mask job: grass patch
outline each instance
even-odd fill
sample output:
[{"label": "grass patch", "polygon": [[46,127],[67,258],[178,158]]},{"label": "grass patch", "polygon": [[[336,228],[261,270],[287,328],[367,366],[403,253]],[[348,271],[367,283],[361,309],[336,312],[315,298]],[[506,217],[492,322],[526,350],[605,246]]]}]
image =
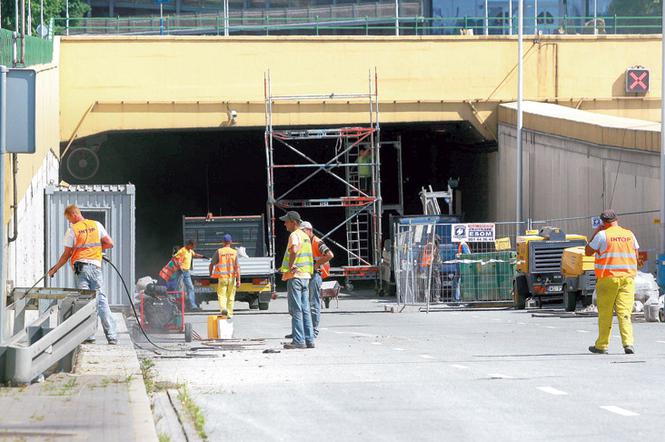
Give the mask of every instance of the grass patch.
[{"label": "grass patch", "polygon": [[144,382],[147,393],[151,396],[155,391],[155,381],[154,362],[148,358],[140,360],[140,367]]},{"label": "grass patch", "polygon": [[159,442],[171,442],[171,438],[167,435],[163,433],[160,433],[158,436],[158,438]]},{"label": "grass patch", "polygon": [[207,435],[205,431],[205,417],[202,411],[193,400],[186,386],[182,385],[179,390],[179,398],[194,424],[194,426],[199,436],[202,440],[207,440]]}]

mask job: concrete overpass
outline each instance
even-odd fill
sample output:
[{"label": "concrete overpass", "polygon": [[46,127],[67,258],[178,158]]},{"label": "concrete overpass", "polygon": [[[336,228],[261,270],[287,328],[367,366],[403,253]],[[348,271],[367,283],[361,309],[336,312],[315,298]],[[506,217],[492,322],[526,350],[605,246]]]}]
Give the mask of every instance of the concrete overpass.
[{"label": "concrete overpass", "polygon": [[[65,144],[78,138],[110,131],[177,129],[206,129],[231,127],[259,128],[264,125],[263,76],[270,69],[274,94],[294,94],[367,91],[368,72],[376,68],[379,79],[381,121],[385,123],[468,121],[487,139],[496,139],[499,103],[516,100],[516,39],[510,36],[336,37],[63,37],[61,42],[60,73],[61,118],[60,139]],[[528,100],[549,102],[605,114],[658,121],[660,105],[660,37],[629,35],[577,36],[563,35],[527,39],[525,46],[525,96]],[[366,104],[357,102],[337,103],[317,102],[275,106],[275,125],[330,125],[363,123],[367,117]],[[644,96],[628,96],[624,91],[625,69],[636,64],[651,69],[651,91]],[[230,109],[238,111],[238,122],[233,124],[227,115]]]}]

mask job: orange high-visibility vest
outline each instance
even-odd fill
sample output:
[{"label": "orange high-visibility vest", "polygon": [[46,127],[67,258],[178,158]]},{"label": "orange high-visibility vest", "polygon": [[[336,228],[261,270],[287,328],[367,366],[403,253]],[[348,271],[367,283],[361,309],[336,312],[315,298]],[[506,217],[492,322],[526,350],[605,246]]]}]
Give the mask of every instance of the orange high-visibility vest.
[{"label": "orange high-visibility vest", "polygon": [[619,226],[614,226],[605,230],[607,248],[601,253],[596,254],[595,263],[595,273],[597,278],[636,276],[637,272],[637,255],[634,243],[634,236],[632,232]]},{"label": "orange high-visibility vest", "polygon": [[225,247],[218,249],[218,261],[212,270],[211,277],[223,280],[230,279],[235,277],[235,269],[237,261],[237,251],[230,247]]},{"label": "orange high-visibility vest", "polygon": [[[324,255],[321,252],[319,247],[322,242],[318,237],[314,236],[312,239],[312,249],[313,253],[314,263],[321,257]],[[331,263],[327,262],[320,267],[320,272],[322,279],[328,278],[330,274],[330,264]]]},{"label": "orange high-visibility vest", "polygon": [[432,246],[431,244],[427,244],[424,248],[422,253],[421,262],[421,267],[425,268],[430,266],[432,263]]},{"label": "orange high-visibility vest", "polygon": [[102,261],[102,251],[100,234],[96,221],[84,219],[72,225],[72,229],[74,233],[75,239],[73,250],[70,260],[72,266],[76,262],[84,259]]}]

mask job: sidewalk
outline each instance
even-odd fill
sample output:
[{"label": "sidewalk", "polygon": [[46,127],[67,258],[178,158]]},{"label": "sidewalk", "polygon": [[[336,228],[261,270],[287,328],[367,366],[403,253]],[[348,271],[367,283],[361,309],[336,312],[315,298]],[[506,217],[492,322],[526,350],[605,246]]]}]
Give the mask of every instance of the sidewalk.
[{"label": "sidewalk", "polygon": [[61,373],[48,377],[46,381],[21,388],[0,388],[0,440],[49,440],[58,439],[78,441],[157,441],[149,400],[145,390],[138,360],[121,313],[114,313],[118,325],[119,339],[117,346],[108,346],[100,325],[98,329],[96,344],[82,344],[74,374]]}]

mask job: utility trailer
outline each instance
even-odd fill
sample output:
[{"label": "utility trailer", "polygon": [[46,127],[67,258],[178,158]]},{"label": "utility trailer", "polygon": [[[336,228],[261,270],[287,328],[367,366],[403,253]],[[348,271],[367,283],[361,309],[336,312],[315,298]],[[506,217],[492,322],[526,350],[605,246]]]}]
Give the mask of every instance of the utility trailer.
[{"label": "utility trailer", "polygon": [[191,273],[196,295],[197,304],[217,300],[217,280],[210,277],[209,267],[211,259],[219,248],[223,246],[222,238],[227,233],[232,236],[234,248],[243,247],[247,256],[243,257],[239,252],[238,258],[241,276],[241,286],[237,289],[235,300],[249,303],[250,309],[268,310],[270,301],[275,293],[275,276],[274,259],[267,254],[264,217],[260,215],[240,216],[183,217],[183,243],[191,239],[197,243],[196,252],[208,258],[193,258]]}]

